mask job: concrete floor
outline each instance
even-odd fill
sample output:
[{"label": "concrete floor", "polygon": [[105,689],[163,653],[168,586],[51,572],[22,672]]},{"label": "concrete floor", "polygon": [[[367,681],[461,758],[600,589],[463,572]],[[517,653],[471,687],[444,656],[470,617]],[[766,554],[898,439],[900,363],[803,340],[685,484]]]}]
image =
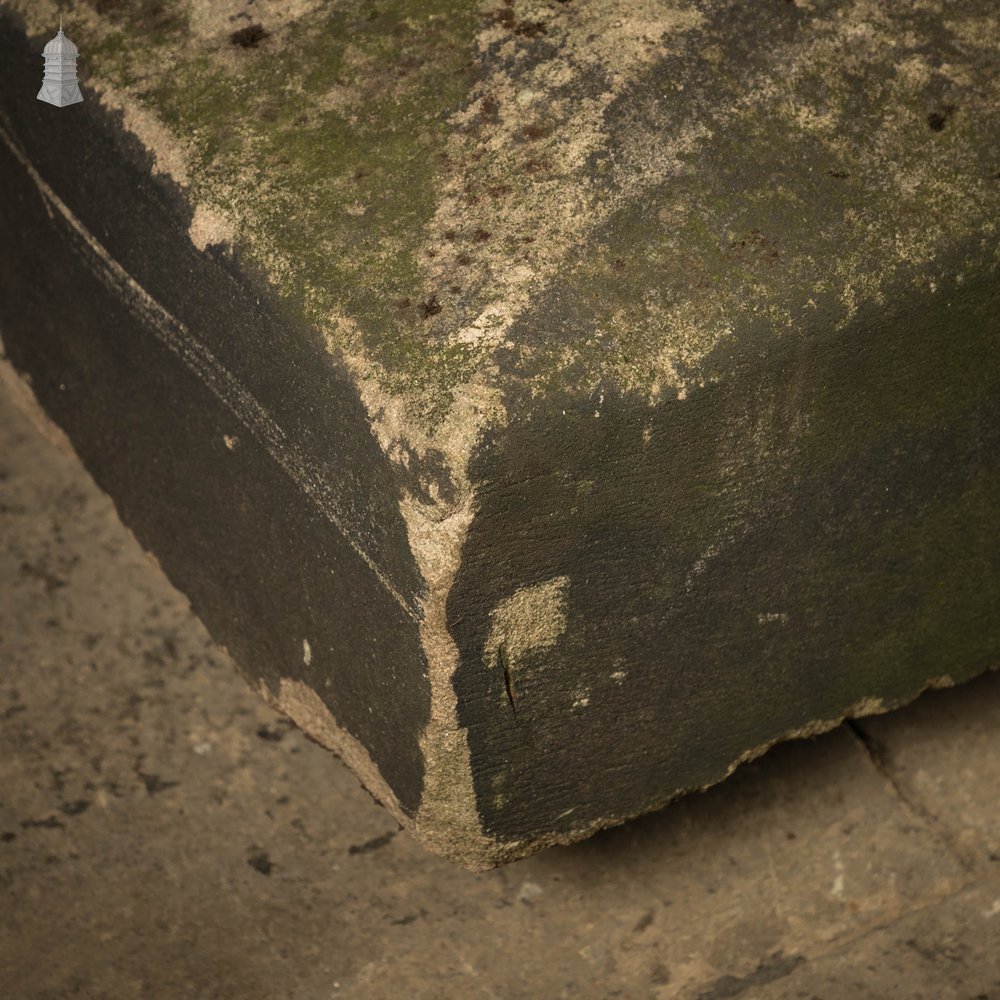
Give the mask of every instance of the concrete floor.
[{"label": "concrete floor", "polygon": [[362,789],[339,761],[286,726],[244,684],[158,569],[146,558],[77,462],[46,441],[6,396],[0,394],[0,999],[163,998],[242,1000],[357,998],[798,998],[1000,998],[1000,675],[991,674],[962,688],[927,694],[908,709],[818,738],[781,746],[714,789],[623,827],[488,874],[471,875],[423,852]]}]

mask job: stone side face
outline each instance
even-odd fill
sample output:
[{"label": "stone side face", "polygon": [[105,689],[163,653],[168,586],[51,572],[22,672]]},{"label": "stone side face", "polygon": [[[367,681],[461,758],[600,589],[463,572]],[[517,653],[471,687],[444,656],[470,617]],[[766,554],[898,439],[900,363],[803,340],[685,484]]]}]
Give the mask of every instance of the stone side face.
[{"label": "stone side face", "polygon": [[[77,115],[53,116],[33,100],[6,105],[0,125],[0,171],[5,191],[5,243],[0,261],[0,328],[5,358],[25,378],[49,417],[64,429],[98,484],[112,496],[123,520],[160,563],[253,685],[353,763],[371,791],[403,819],[416,811],[422,796],[423,760],[417,743],[429,713],[426,667],[419,641],[417,598],[422,588],[394,499],[397,483],[374,437],[353,384],[335,369],[321,343],[277,311],[231,260],[197,251],[188,237],[190,211],[171,183],[151,177],[147,154],[93,101]],[[15,30],[0,34],[3,93],[23,92],[36,63]],[[71,154],[85,152],[85,168]]]},{"label": "stone side face", "polygon": [[849,329],[766,352],[717,350],[710,360],[711,384],[685,399],[664,401],[651,413],[618,396],[510,400],[521,419],[487,442],[473,464],[480,502],[449,604],[463,663],[456,677],[462,724],[468,728],[477,805],[487,832],[510,845],[566,839],[722,779],[735,764],[783,737],[819,731],[847,716],[885,710],[912,698],[927,686],[956,683],[996,664],[1000,653],[1000,364],[1000,291],[995,262],[983,259],[979,280],[945,284],[934,297],[905,297],[897,307],[864,315]]}]

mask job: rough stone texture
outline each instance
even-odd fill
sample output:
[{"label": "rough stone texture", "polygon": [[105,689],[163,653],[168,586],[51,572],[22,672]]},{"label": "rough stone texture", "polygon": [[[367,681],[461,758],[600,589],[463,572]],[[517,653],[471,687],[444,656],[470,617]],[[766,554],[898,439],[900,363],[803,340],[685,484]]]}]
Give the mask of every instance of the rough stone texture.
[{"label": "rough stone texture", "polygon": [[5,0],[1,163],[15,237],[5,251],[0,328],[8,355],[134,529],[265,698],[351,762],[372,791],[432,849],[473,867],[498,863],[619,821],[722,778],[775,741],[907,701],[926,686],[959,682],[996,663],[1000,644],[997,238],[1000,209],[1000,23],[989,0],[560,3],[346,2],[79,4],[68,26],[92,100],[58,119],[10,99],[38,72],[31,46],[51,32],[55,3]]},{"label": "rough stone texture", "polygon": [[490,872],[472,874],[429,854],[365,794],[346,768],[291,727],[248,689],[182,599],[140,549],[77,462],[46,443],[0,391],[0,963],[0,996],[14,1000],[256,1000],[565,998],[569,1000],[812,1000],[964,1000],[1000,998],[1000,808],[994,791],[1000,783],[1000,674],[923,696],[909,708],[859,724],[877,758],[850,727],[776,748],[720,786],[576,845],[559,847]]}]

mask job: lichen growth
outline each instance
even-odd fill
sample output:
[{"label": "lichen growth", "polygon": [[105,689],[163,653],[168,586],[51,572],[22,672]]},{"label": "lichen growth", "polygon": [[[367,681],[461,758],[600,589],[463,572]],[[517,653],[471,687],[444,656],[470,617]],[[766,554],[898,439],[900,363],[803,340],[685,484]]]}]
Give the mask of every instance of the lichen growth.
[{"label": "lichen growth", "polygon": [[[505,349],[535,393],[556,385],[587,391],[605,380],[654,400],[701,384],[700,360],[721,341],[749,330],[777,338],[841,326],[901,279],[926,287],[942,252],[973,232],[995,241],[999,186],[984,135],[997,133],[1000,84],[994,71],[1000,26],[988,4],[922,0],[917,4],[850,0],[821,7],[809,0],[755,15],[756,42],[723,5],[600,0],[578,5],[410,0],[274,3],[115,3],[93,0],[73,14],[91,81],[170,130],[193,202],[214,214],[337,354],[405,403],[393,435],[427,444],[462,386],[480,376],[502,382],[494,352]],[[55,4],[7,0],[39,32],[54,14]],[[259,22],[263,35],[247,47],[231,44],[231,31]],[[549,310],[562,310],[563,331]]]}]

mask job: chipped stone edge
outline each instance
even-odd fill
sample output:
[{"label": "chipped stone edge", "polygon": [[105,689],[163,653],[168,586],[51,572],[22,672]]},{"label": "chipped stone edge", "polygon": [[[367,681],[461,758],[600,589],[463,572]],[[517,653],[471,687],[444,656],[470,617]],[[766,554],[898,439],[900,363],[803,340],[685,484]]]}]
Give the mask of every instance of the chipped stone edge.
[{"label": "chipped stone edge", "polygon": [[1,331],[0,333],[0,389],[5,390],[14,403],[29,419],[38,432],[60,451],[79,460],[79,457],[66,433],[49,417],[39,402],[27,377],[21,375],[7,357]]},{"label": "chipped stone edge", "polygon": [[393,817],[402,826],[412,826],[412,821],[403,809],[394,793],[365,747],[343,727],[338,724],[332,712],[319,695],[306,682],[288,677],[280,677],[278,693],[274,693],[262,677],[256,690],[271,708],[287,717],[301,730],[323,747],[337,755],[352,770],[363,786]]},{"label": "chipped stone edge", "polygon": [[[315,741],[341,758],[356,775],[370,794],[404,827],[413,827],[413,819],[407,816],[367,751],[355,738],[336,722],[331,712],[314,691],[303,682],[281,677],[278,695],[273,694],[262,679],[257,690],[270,707],[286,716]],[[93,478],[67,434],[46,412],[32,389],[29,378],[21,374],[7,357],[3,339],[0,333],[0,389],[30,421],[38,433],[62,453],[75,461],[91,480],[99,492],[110,500],[121,525],[152,565],[169,580],[158,559],[135,535],[131,528],[122,521],[114,500]],[[214,640],[213,644],[230,662],[236,671],[234,658],[225,645]]]},{"label": "chipped stone edge", "polygon": [[[831,719],[815,720],[781,734],[738,755],[729,765],[720,777],[702,784],[675,790],[639,809],[620,816],[602,817],[568,831],[541,835],[528,840],[502,842],[490,856],[490,863],[474,870],[484,870],[522,859],[551,847],[572,845],[606,829],[610,829],[663,809],[671,803],[696,792],[703,792],[724,782],[742,765],[758,758],[777,745],[794,740],[815,737],[835,729],[847,720],[886,713],[908,705],[928,691],[953,687],[958,683],[948,674],[929,679],[912,694],[886,703],[884,699],[871,696],[862,697],[846,708],[843,713]],[[994,670],[1000,672],[1000,662],[984,671]]]}]

